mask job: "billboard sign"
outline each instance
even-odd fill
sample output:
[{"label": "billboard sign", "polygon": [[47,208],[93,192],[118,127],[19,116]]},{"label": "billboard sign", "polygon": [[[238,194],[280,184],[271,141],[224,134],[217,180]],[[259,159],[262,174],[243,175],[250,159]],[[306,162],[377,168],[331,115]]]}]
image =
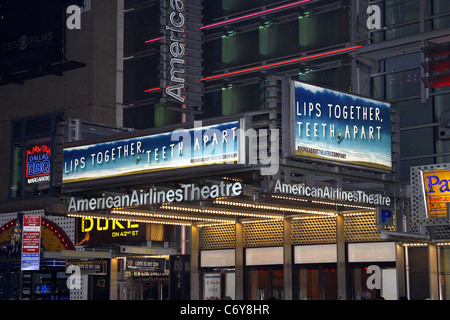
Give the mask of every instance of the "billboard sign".
[{"label": "billboard sign", "polygon": [[426,211],[428,218],[432,218],[447,217],[447,205],[450,201],[450,188],[449,184],[450,174],[450,169],[442,169],[438,170],[432,170],[422,171],[422,181],[424,194],[425,204]]},{"label": "billboard sign", "polygon": [[327,160],[352,165],[388,170],[392,170],[390,104],[299,82],[294,80],[292,87],[293,104],[292,109],[293,117],[293,155]]},{"label": "billboard sign", "polygon": [[40,264],[40,255],[41,233],[41,216],[37,215],[24,215],[23,218],[22,241],[22,251],[21,270],[39,270]]},{"label": "billboard sign", "polygon": [[13,1],[5,0],[0,0],[0,65],[1,69],[11,73],[17,72],[28,67],[61,61],[63,57],[64,29],[64,1],[42,0],[17,0]]},{"label": "billboard sign", "polygon": [[121,176],[126,175],[205,165],[237,162],[239,158],[239,139],[238,135],[239,121],[235,121],[216,125],[196,127],[192,129],[175,130],[174,132],[142,136],[127,139],[73,147],[63,148],[63,183],[68,183]]}]

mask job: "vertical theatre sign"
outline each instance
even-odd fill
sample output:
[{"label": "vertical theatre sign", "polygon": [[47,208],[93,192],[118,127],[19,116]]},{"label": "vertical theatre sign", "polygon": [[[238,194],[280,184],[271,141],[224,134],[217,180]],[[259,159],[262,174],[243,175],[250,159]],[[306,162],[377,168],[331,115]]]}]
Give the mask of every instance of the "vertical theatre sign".
[{"label": "vertical theatre sign", "polygon": [[201,47],[201,42],[202,36],[199,26],[201,23],[201,0],[192,0],[188,2],[180,0],[160,0],[161,20],[161,32],[164,36],[161,43],[161,57],[162,67],[161,88],[164,88],[164,97],[171,101],[180,104],[185,108],[191,108],[200,106],[202,90],[199,79],[201,78],[201,60],[202,56]]},{"label": "vertical theatre sign", "polygon": [[180,102],[185,102],[182,92],[185,88],[185,80],[181,75],[185,73],[185,61],[184,57],[185,53],[185,39],[186,37],[184,33],[185,18],[184,13],[185,9],[183,1],[175,1],[171,0],[169,9],[168,22],[166,26],[166,30],[169,41],[169,61],[170,69],[169,67],[168,85],[165,89],[166,94]]},{"label": "vertical theatre sign", "polygon": [[41,216],[37,215],[24,215],[23,218],[22,241],[22,253],[21,270],[39,270],[40,262],[40,254],[41,232]]},{"label": "vertical theatre sign", "polygon": [[292,129],[294,156],[310,157],[352,165],[387,170],[392,170],[390,104],[383,102],[348,94],[294,81],[292,85],[292,98],[293,104],[292,108],[293,130]]},{"label": "vertical theatre sign", "polygon": [[434,170],[422,171],[422,181],[424,194],[425,204],[426,211],[428,218],[434,218],[447,217],[447,205],[450,201],[450,169],[441,169],[439,170]]}]

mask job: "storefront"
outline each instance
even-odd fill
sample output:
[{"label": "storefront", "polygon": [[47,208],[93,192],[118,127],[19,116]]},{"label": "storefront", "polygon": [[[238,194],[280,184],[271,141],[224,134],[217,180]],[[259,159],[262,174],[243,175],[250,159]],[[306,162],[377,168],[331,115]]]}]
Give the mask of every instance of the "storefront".
[{"label": "storefront", "polygon": [[[18,299],[29,300],[70,300],[70,291],[66,284],[68,276],[65,271],[65,260],[51,257],[57,252],[76,250],[70,237],[73,233],[71,227],[71,219],[49,217],[45,215],[44,210],[33,210],[35,211],[15,212],[2,215],[0,231],[0,277],[1,299],[12,300]],[[24,230],[26,224],[23,217],[37,217],[39,222],[38,233],[36,240],[39,247],[37,259],[30,263],[26,262],[25,251],[23,245],[27,239]]]}]

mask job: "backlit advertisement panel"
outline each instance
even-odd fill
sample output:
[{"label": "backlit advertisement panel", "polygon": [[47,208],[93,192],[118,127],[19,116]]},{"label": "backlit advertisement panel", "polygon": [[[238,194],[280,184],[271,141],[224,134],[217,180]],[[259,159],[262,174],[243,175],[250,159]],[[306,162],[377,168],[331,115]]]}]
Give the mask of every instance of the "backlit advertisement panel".
[{"label": "backlit advertisement panel", "polygon": [[195,127],[191,129],[174,130],[174,132],[157,134],[94,144],[63,148],[63,183],[67,183],[120,176],[141,173],[172,169],[214,164],[235,163],[239,160],[239,139],[238,135],[239,121],[235,121],[226,123]]},{"label": "backlit advertisement panel", "polygon": [[426,210],[428,218],[447,217],[447,203],[450,202],[450,189],[449,185],[450,175],[450,169],[441,169],[439,170],[434,170],[422,171],[422,180],[424,193],[425,203]]},{"label": "backlit advertisement panel", "polygon": [[23,218],[22,243],[22,251],[21,270],[39,270],[40,264],[40,258],[41,236],[41,216],[37,215],[24,215]]},{"label": "backlit advertisement panel", "polygon": [[335,91],[295,81],[292,83],[293,110],[293,139],[294,155],[334,161],[354,165],[387,170],[392,170],[390,104],[341,92]]}]

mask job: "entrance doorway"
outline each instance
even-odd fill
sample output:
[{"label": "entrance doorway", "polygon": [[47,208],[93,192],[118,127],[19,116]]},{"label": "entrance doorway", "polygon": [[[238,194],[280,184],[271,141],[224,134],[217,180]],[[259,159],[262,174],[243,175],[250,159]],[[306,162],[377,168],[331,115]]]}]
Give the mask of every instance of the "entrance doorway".
[{"label": "entrance doorway", "polygon": [[338,300],[337,271],[335,265],[315,265],[313,266],[303,266],[297,269],[297,299],[300,300]]},{"label": "entrance doorway", "polygon": [[284,300],[284,284],[283,269],[280,265],[280,267],[252,267],[247,270],[247,296],[249,300]]},{"label": "entrance doorway", "polygon": [[365,294],[371,299],[396,300],[398,299],[397,286],[397,272],[395,266],[390,264],[377,264],[381,271],[380,278],[379,289],[376,288],[372,289],[368,287],[368,282],[373,283],[373,269],[372,264],[358,264],[352,265],[352,275],[353,299],[357,300],[364,299]]},{"label": "entrance doorway", "polygon": [[167,280],[154,280],[150,281],[146,281],[142,282],[142,300],[167,300],[169,296],[169,281]]},{"label": "entrance doorway", "polygon": [[120,296],[120,300],[169,300],[169,282],[168,278],[166,279],[135,279],[126,281],[119,284]]}]

